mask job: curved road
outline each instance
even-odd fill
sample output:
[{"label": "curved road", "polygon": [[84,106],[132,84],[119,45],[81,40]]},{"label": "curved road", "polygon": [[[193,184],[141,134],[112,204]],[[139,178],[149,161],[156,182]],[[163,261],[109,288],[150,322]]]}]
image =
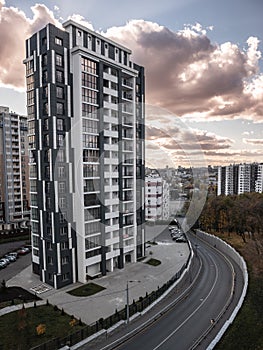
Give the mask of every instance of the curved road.
[{"label": "curved road", "polygon": [[[96,349],[110,349],[133,350],[143,349],[144,350],[182,350],[194,348],[195,343],[200,337],[207,330],[222,311],[231,296],[234,280],[234,270],[236,267],[232,262],[210,246],[199,240],[193,234],[190,238],[196,253],[201,263],[200,273],[196,276],[191,276],[192,281],[196,280],[194,287],[187,297],[179,302],[155,322],[146,328],[140,331],[134,336],[120,345],[111,345],[110,337],[107,342]],[[205,349],[204,345],[200,344],[199,349]]]}]

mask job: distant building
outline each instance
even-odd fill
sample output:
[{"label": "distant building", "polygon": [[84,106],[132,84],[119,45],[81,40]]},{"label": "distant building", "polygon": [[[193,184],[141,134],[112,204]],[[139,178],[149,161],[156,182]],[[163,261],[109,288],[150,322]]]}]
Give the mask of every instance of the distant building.
[{"label": "distant building", "polygon": [[169,186],[167,182],[161,177],[157,170],[153,170],[150,174],[145,177],[145,215],[146,221],[150,221],[165,220],[169,218]]},{"label": "distant building", "polygon": [[261,166],[257,163],[251,164],[238,164],[226,166],[218,166],[218,173],[217,194],[219,195],[244,194],[242,193],[256,192],[254,191],[260,192],[261,185]]},{"label": "distant building", "polygon": [[26,117],[9,111],[9,107],[0,107],[0,230],[11,230],[19,228],[22,225],[29,220],[30,211],[29,210],[29,193],[28,154],[28,148],[27,133],[28,129]]},{"label": "distant building", "polygon": [[263,193],[263,164],[259,164],[258,166],[257,173],[257,178],[255,186],[255,191],[261,193]]}]

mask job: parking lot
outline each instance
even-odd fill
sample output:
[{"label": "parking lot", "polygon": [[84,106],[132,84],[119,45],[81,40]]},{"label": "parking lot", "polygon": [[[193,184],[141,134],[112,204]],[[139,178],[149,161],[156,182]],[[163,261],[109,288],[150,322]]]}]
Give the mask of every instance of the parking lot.
[{"label": "parking lot", "polygon": [[[29,253],[24,255],[20,255],[15,262],[10,262],[10,264],[6,267],[0,270],[0,281],[4,280],[7,281],[11,278],[18,274],[21,271],[29,265],[31,264],[31,252]],[[26,244],[26,242],[24,241],[18,241],[16,242],[12,242],[0,244],[0,257],[2,257],[6,254],[10,252],[15,251]]]}]

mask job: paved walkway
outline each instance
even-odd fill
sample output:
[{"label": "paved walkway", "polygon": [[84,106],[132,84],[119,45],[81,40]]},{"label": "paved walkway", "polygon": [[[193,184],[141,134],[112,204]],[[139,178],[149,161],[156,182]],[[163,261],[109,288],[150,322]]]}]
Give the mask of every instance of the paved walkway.
[{"label": "paved walkway", "polygon": [[[184,243],[175,243],[171,240],[168,229],[155,239],[158,245],[151,245],[147,244],[146,253],[147,258],[142,262],[128,264],[123,270],[116,270],[108,275],[95,280],[94,282],[106,288],[106,289],[90,297],[75,297],[66,292],[82,285],[79,283],[56,290],[48,286],[47,290],[37,295],[45,300],[48,299],[50,303],[64,309],[65,312],[78,318],[87,324],[90,324],[102,317],[104,318],[114,313],[117,308],[119,310],[126,306],[126,289],[127,281],[134,281],[129,283],[129,301],[135,300],[142,296],[155,290],[169,280],[182,266],[187,260],[189,253],[188,245]],[[38,277],[32,273],[31,266],[29,266],[16,276],[6,282],[8,286],[20,286],[27,290],[37,287],[46,287],[40,282]],[[151,258],[155,258],[161,261],[160,266],[152,266],[144,262]],[[160,233],[160,229],[152,230],[151,239],[155,238],[153,231]]]}]

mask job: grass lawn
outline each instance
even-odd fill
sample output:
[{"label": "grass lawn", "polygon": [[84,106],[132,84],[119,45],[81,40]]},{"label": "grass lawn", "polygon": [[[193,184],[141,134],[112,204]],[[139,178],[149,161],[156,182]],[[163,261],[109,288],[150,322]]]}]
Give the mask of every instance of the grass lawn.
[{"label": "grass lawn", "polygon": [[81,296],[85,297],[86,296],[90,296],[99,292],[105,289],[105,288],[97,284],[93,283],[89,283],[87,284],[86,284],[70,291],[68,293],[71,295],[77,296]]},{"label": "grass lawn", "polygon": [[[83,325],[79,325],[77,320],[73,321],[71,317],[60,310],[50,305],[46,305],[44,306],[39,306],[35,308],[23,309],[4,315],[0,317],[0,350],[11,350],[15,349],[26,350],[30,349],[30,348],[54,338],[60,337],[62,338],[84,327]],[[36,327],[42,324],[46,331],[38,336]]]},{"label": "grass lawn", "polygon": [[153,266],[157,266],[161,264],[161,261],[157,259],[152,258],[145,263]]},{"label": "grass lawn", "polygon": [[4,308],[4,307],[8,306],[25,302],[31,302],[29,301],[39,300],[40,298],[20,287],[4,287],[6,288],[1,287],[0,290],[0,308]]}]

